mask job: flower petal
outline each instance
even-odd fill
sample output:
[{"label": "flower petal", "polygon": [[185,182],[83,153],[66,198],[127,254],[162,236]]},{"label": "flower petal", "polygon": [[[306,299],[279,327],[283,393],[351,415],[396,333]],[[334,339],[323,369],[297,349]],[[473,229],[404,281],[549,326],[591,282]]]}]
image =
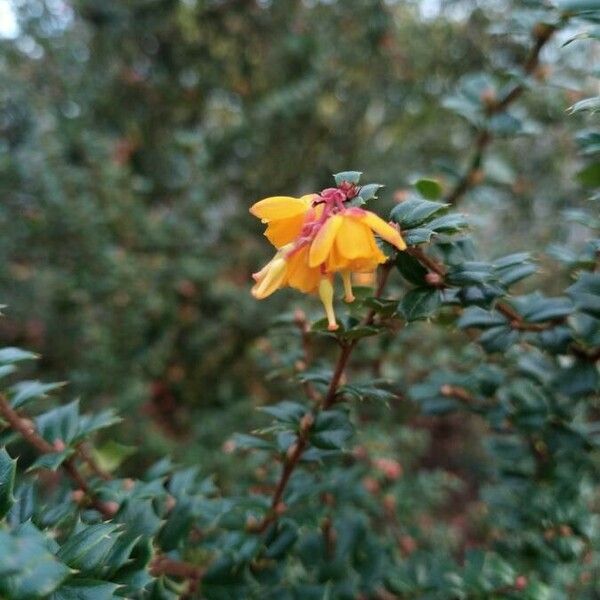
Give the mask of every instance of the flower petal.
[{"label": "flower petal", "polygon": [[322,226],[311,244],[309,256],[309,267],[315,267],[325,262],[330,252],[343,219],[339,214],[328,218],[326,222]]},{"label": "flower petal", "polygon": [[279,248],[295,240],[301,232],[304,220],[304,214],[300,214],[289,218],[275,220],[269,223],[265,232],[265,236],[275,247]]},{"label": "flower petal", "polygon": [[303,214],[310,208],[310,201],[313,196],[312,194],[300,198],[284,196],[279,196],[266,198],[256,203],[249,209],[251,213],[265,222],[292,217]]},{"label": "flower petal", "polygon": [[308,264],[308,260],[309,246],[305,246],[297,251],[292,253],[288,258],[287,284],[291,287],[295,288],[304,293],[310,293],[315,291],[319,284],[321,277],[321,273],[319,268],[311,268]]},{"label": "flower petal", "polygon": [[365,258],[372,255],[375,242],[373,234],[369,227],[358,219],[344,216],[342,224],[336,237],[336,244],[339,254],[346,259]]},{"label": "flower petal", "polygon": [[361,221],[367,225],[382,238],[400,250],[406,249],[406,245],[399,231],[373,213],[365,210],[363,214],[359,217]]}]

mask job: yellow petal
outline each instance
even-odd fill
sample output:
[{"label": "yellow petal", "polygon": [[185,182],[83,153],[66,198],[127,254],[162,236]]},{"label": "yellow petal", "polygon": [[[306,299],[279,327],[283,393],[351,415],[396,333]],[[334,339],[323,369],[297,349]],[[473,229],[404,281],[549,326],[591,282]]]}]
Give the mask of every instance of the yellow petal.
[{"label": "yellow petal", "polygon": [[319,284],[321,277],[321,273],[319,268],[310,268],[308,264],[308,258],[309,246],[304,247],[290,255],[288,259],[287,280],[288,285],[299,290],[304,293],[310,293],[315,291]]},{"label": "yellow petal", "polygon": [[340,255],[347,259],[353,259],[361,257],[368,257],[373,254],[374,237],[372,232],[369,227],[358,219],[350,217],[344,217],[340,228],[336,238],[336,245]]},{"label": "yellow petal", "polygon": [[320,280],[319,289],[319,295],[325,310],[328,323],[328,330],[333,331],[338,330],[333,304],[333,300],[334,292],[332,284],[329,278],[324,278]]},{"label": "yellow petal", "polygon": [[258,281],[251,291],[252,295],[258,299],[263,299],[267,297],[277,290],[284,282],[286,275],[286,262],[284,258],[276,256],[270,263],[257,274]]},{"label": "yellow petal", "polygon": [[282,219],[302,214],[307,211],[310,206],[311,195],[299,198],[284,196],[279,196],[266,198],[256,203],[249,209],[252,214],[265,222],[273,220]]},{"label": "yellow petal", "polygon": [[359,217],[362,222],[366,224],[382,238],[400,250],[406,249],[406,245],[399,231],[384,221],[379,217],[373,213],[365,210],[363,215]]},{"label": "yellow petal", "polygon": [[309,261],[309,266],[315,267],[325,262],[335,240],[336,235],[342,223],[342,218],[339,214],[328,218],[317,234],[312,243],[310,248]]},{"label": "yellow petal", "polygon": [[300,214],[295,216],[270,222],[265,232],[265,235],[274,246],[278,248],[295,240],[301,232],[304,220],[304,214]]}]

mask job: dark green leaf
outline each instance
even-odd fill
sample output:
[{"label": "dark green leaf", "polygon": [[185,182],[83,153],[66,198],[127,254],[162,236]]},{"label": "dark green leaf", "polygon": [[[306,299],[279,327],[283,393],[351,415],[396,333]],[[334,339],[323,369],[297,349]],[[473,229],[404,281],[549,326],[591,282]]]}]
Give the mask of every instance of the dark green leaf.
[{"label": "dark green leaf", "polygon": [[348,171],[344,172],[340,172],[333,175],[335,181],[338,186],[344,181],[355,184],[359,183],[362,172],[354,171]]},{"label": "dark green leaf", "polygon": [[2,519],[7,513],[14,502],[13,492],[16,469],[16,459],[12,459],[8,454],[4,448],[0,448],[0,519]]},{"label": "dark green leaf", "polygon": [[407,293],[401,301],[399,305],[399,311],[408,322],[422,319],[426,319],[432,316],[442,304],[442,299],[440,291],[436,289],[426,288],[415,288]]}]

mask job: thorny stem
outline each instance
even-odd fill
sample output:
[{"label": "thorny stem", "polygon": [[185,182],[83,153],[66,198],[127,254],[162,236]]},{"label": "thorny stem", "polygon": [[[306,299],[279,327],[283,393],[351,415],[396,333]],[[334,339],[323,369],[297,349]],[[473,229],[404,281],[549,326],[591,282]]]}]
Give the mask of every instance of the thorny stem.
[{"label": "thorny stem", "polygon": [[[269,525],[277,520],[279,514],[285,510],[282,500],[288,483],[308,444],[309,436],[317,415],[322,410],[326,410],[334,404],[341,380],[353,350],[357,343],[357,339],[350,342],[342,343],[340,353],[326,394],[320,405],[316,405],[312,412],[308,413],[301,423],[300,430],[297,440],[288,451],[279,480],[277,484],[271,500],[271,511],[263,520],[249,528],[252,532],[263,533]],[[379,282],[374,297],[379,298],[385,289],[393,264],[389,262],[382,265]],[[362,321],[362,325],[369,325],[373,323],[376,313],[375,309],[370,309]]]},{"label": "thorny stem", "polygon": [[[543,331],[550,329],[556,325],[565,321],[566,317],[560,317],[541,323],[529,323],[523,319],[523,317],[508,304],[499,300],[494,306],[496,310],[508,318],[510,326],[514,329],[522,331],[532,331],[536,332]],[[429,256],[419,247],[409,247],[407,252],[438,277],[435,282],[429,285],[442,289],[449,287],[444,281],[446,273],[445,266]]]},{"label": "thorny stem", "polygon": [[[473,155],[466,171],[446,197],[445,201],[450,204],[455,204],[469,189],[477,184],[477,174],[480,169],[486,149],[494,138],[493,133],[487,128],[483,128],[475,138]],[[551,38],[555,31],[555,27],[538,23],[533,32],[535,42],[523,66],[523,72],[527,75],[532,75],[539,65],[541,50]],[[503,111],[522,95],[526,88],[523,83],[519,83],[501,98],[491,102],[487,108],[487,116],[490,117]]]},{"label": "thorny stem", "polygon": [[[22,418],[11,406],[7,398],[4,394],[0,394],[0,414],[4,420],[8,423],[11,428],[20,433],[24,440],[37,450],[40,454],[49,454],[57,452],[57,449],[38,434],[33,424],[27,419]],[[70,457],[63,462],[62,467],[76,485],[89,499],[92,506],[102,514],[105,519],[111,519],[115,514],[118,508],[109,503],[101,501],[95,494],[79,470],[73,458],[74,457]]]}]

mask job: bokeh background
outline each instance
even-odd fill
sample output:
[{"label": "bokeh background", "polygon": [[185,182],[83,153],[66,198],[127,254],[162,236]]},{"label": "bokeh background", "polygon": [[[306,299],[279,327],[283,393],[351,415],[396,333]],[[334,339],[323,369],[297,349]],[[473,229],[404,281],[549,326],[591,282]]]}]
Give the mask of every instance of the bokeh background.
[{"label": "bokeh background", "polygon": [[[403,190],[421,176],[433,177],[450,187],[470,156],[472,126],[450,109],[458,88],[473,86],[524,61],[530,42],[528,22],[519,21],[519,10],[536,3],[497,0],[353,1],[279,0],[0,0],[0,301],[8,306],[0,323],[1,344],[27,347],[43,355],[33,374],[46,380],[68,380],[66,396],[81,397],[85,407],[115,406],[125,418],[119,439],[140,447],[144,462],[169,452],[182,462],[202,462],[206,469],[226,473],[231,467],[221,448],[235,430],[247,431],[254,421],[254,406],[281,396],[278,382],[264,379],[276,360],[277,343],[264,337],[274,316],[297,307],[318,313],[317,302],[286,291],[260,304],[249,296],[250,276],[271,252],[247,207],[268,195],[306,193],[330,186],[332,171],[358,169],[387,187],[373,207],[382,214],[403,197]],[[535,85],[514,109],[521,123],[509,140],[497,139],[487,155],[479,184],[461,203],[488,258],[523,248],[540,251],[561,240],[576,240],[581,230],[561,212],[576,209],[580,193],[573,176],[582,165],[573,138],[586,116],[565,116],[565,109],[595,85],[583,70],[597,58],[597,46],[561,45],[569,32],[563,32],[544,50]],[[465,344],[464,336],[430,331],[424,323],[391,344],[387,371],[401,391],[406,372],[413,383],[432,360],[447,361],[449,353]],[[438,446],[421,460],[428,467],[443,466],[449,451],[442,431],[437,431]],[[470,470],[479,459],[476,450],[461,450],[462,461]],[[401,410],[387,415],[388,426],[407,419]],[[404,446],[424,449],[428,443],[419,437]],[[549,275],[542,284],[550,292],[558,281]],[[397,357],[411,355],[401,367]]]}]

